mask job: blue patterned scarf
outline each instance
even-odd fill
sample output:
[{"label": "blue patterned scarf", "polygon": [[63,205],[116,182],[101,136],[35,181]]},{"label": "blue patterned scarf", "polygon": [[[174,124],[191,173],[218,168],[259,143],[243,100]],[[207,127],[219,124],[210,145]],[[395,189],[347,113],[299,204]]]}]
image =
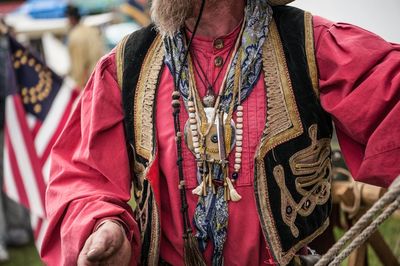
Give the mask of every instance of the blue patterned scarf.
[{"label": "blue patterned scarf", "polygon": [[[272,10],[266,0],[248,0],[245,10],[244,29],[239,49],[235,56],[229,69],[226,85],[221,100],[221,105],[227,113],[233,97],[233,91],[235,76],[235,66],[240,63],[241,75],[241,102],[250,94],[256,83],[260,75],[262,67],[262,48],[268,32],[268,27],[272,17]],[[198,238],[200,249],[204,251],[209,240],[213,242],[214,247],[213,258],[213,265],[223,265],[223,247],[226,239],[228,222],[228,204],[224,198],[224,187],[218,187],[215,195],[210,189],[206,196],[200,196],[195,212],[194,221],[197,231],[196,237]],[[184,33],[179,32],[172,38],[164,40],[165,54],[165,62],[178,84],[181,95],[186,104],[189,99],[189,71],[188,62],[183,62],[186,50]],[[217,166],[213,168],[213,179],[224,181],[224,176],[220,167]],[[202,178],[199,172],[197,173],[199,185],[202,181]],[[243,54],[239,58],[239,52]],[[235,106],[240,102],[236,101]]]}]

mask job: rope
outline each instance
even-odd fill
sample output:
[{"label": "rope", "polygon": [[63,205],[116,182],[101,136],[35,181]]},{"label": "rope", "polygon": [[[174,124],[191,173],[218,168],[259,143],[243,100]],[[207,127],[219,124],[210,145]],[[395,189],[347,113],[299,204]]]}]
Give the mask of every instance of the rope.
[{"label": "rope", "polygon": [[328,265],[332,266],[336,266],[340,264],[345,258],[349,256],[352,251],[362,245],[376,230],[378,226],[391,216],[392,213],[397,210],[400,206],[400,197],[398,197],[395,202],[392,203],[382,214],[378,216],[378,218],[374,220],[372,224],[367,227],[357,238],[355,238],[349,246],[339,254],[339,256],[335,258],[333,262]]},{"label": "rope", "polygon": [[[366,241],[382,222],[388,218],[400,205],[400,175],[390,186],[386,194],[369,209],[357,222],[318,262],[315,266],[338,265],[345,258],[356,248]],[[339,252],[349,240],[354,238],[357,234],[359,236],[337,257],[336,257]],[[367,226],[378,212],[382,211],[389,203],[392,203],[371,225]],[[328,263],[335,259],[331,264]],[[365,231],[361,233],[364,229],[365,227]]]}]

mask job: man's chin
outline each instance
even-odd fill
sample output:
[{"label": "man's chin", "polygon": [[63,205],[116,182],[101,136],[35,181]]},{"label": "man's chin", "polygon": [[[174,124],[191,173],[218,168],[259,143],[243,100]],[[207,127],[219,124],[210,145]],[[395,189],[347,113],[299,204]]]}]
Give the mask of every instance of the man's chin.
[{"label": "man's chin", "polygon": [[176,32],[177,34],[181,28],[183,24],[179,24],[163,23],[158,23],[154,21],[155,27],[160,34],[164,37],[171,37],[175,36]]},{"label": "man's chin", "polygon": [[158,31],[164,36],[172,36],[176,34],[184,24],[185,20],[192,16],[193,11],[196,0],[153,0],[151,8],[151,16],[154,23]]}]

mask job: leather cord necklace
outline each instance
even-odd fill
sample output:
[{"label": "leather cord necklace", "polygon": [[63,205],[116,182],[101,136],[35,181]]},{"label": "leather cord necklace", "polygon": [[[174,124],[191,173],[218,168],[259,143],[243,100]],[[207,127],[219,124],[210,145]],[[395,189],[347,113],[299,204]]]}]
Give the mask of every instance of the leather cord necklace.
[{"label": "leather cord necklace", "polygon": [[[198,266],[204,266],[206,265],[199,249],[197,241],[193,234],[193,230],[192,230],[188,212],[188,206],[186,192],[186,187],[183,170],[182,139],[183,135],[181,129],[179,116],[180,112],[180,98],[179,85],[183,67],[181,67],[179,71],[179,77],[177,81],[174,77],[174,90],[172,94],[172,100],[173,114],[175,137],[177,156],[178,157],[176,162],[178,169],[179,182],[178,187],[180,192],[181,206],[181,212],[183,221],[184,259],[185,265]],[[205,0],[202,0],[202,2],[199,15],[196,22],[192,36],[188,44],[182,63],[182,65],[187,64],[187,60],[190,48],[200,22],[205,4]],[[173,61],[173,67],[174,71],[177,71],[177,67]],[[168,38],[167,41],[171,44],[171,38]]]},{"label": "leather cord necklace", "polygon": [[235,45],[232,45],[225,59],[223,64],[220,68],[215,79],[211,82],[209,80],[203,68],[200,63],[198,58],[195,52],[192,50],[190,54],[193,59],[193,61],[194,69],[201,82],[207,90],[205,95],[202,100],[203,104],[207,107],[211,107],[214,105],[216,97],[217,92],[215,90],[215,85],[221,74],[228,60],[227,60],[232,52]]}]

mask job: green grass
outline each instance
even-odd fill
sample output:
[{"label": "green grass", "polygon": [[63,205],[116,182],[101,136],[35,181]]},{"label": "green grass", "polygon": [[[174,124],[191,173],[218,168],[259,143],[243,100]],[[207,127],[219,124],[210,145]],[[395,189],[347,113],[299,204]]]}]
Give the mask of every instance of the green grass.
[{"label": "green grass", "polygon": [[0,263],[0,265],[9,266],[42,266],[44,265],[41,261],[37,251],[36,248],[33,243],[31,244],[26,246],[15,248],[9,248],[10,259],[8,262]]}]

